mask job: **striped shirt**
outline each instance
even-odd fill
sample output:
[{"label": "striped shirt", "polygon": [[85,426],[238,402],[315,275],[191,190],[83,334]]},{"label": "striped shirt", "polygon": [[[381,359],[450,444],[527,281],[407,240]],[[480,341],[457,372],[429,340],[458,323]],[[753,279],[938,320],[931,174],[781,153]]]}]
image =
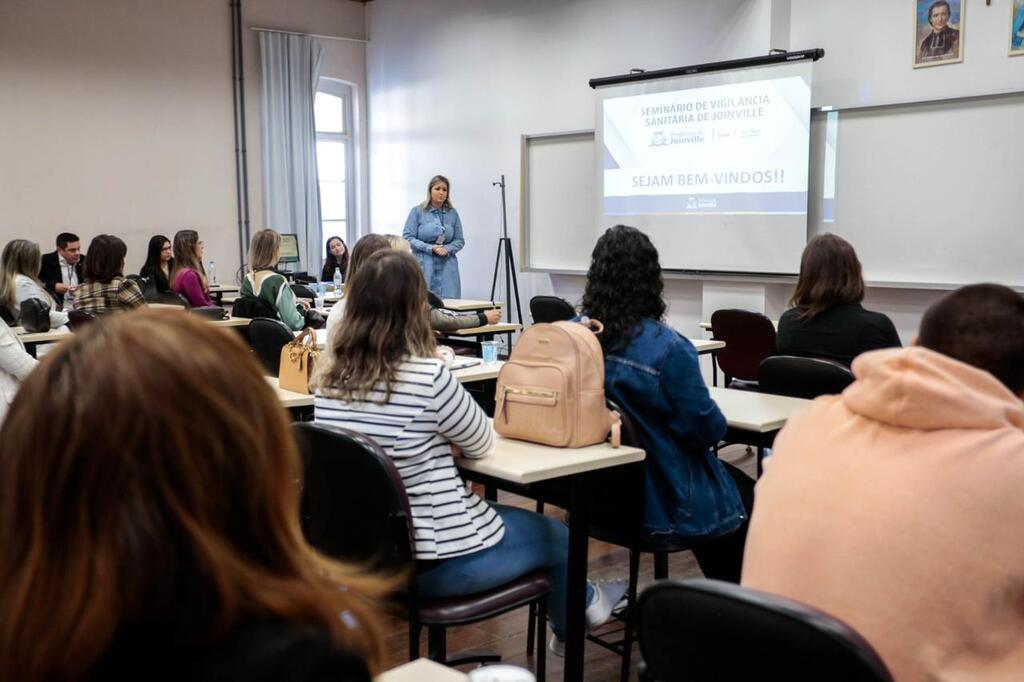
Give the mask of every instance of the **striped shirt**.
[{"label": "striped shirt", "polygon": [[482,457],[491,447],[493,438],[491,421],[440,360],[432,358],[409,358],[398,367],[389,402],[381,404],[384,394],[381,384],[362,402],[340,400],[318,392],[314,402],[314,422],[332,424],[360,432],[374,439],[393,460],[406,488],[412,511],[416,558],[425,560],[446,558],[469,554],[497,544],[504,535],[504,526],[494,510],[466,488],[455,466],[450,444],[458,445],[466,457]]}]

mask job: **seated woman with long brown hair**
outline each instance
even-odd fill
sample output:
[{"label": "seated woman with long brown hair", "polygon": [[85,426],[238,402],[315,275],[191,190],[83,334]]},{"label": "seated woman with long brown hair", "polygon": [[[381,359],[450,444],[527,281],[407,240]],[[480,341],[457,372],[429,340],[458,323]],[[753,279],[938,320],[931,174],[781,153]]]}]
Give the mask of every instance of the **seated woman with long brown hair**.
[{"label": "seated woman with long brown hair", "polygon": [[[285,414],[251,354],[237,337],[195,318],[170,311],[136,311],[83,329],[48,355],[21,386],[0,432],[0,679],[27,682],[47,680],[370,680],[368,668],[378,669],[382,654],[380,632],[369,599],[380,593],[380,582],[314,553],[301,536],[298,513],[299,460]],[[54,412],[39,405],[67,405],[57,416],[61,428],[54,428]]]},{"label": "seated woman with long brown hair", "polygon": [[809,241],[803,252],[798,280],[791,302],[792,308],[784,312],[779,321],[776,349],[778,355],[796,355],[828,359],[850,365],[855,357],[868,350],[902,346],[892,321],[884,314],[866,310],[861,305],[865,292],[860,262],[852,246],[839,236],[827,233],[815,237]]}]

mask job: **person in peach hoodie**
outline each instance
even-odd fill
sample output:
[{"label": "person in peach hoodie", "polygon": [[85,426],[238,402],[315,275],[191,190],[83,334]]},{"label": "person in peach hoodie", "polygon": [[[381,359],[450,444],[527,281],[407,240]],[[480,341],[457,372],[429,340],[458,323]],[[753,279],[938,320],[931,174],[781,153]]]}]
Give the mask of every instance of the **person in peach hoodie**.
[{"label": "person in peach hoodie", "polygon": [[866,352],[851,366],[857,380],[839,396],[822,397],[792,419],[780,433],[756,490],[755,505],[746,546],[742,585],[790,597],[836,616],[861,633],[878,651],[896,680],[1024,680],[1024,309],[1024,297],[1005,287],[985,284],[964,287],[944,297],[926,312],[915,347]]}]

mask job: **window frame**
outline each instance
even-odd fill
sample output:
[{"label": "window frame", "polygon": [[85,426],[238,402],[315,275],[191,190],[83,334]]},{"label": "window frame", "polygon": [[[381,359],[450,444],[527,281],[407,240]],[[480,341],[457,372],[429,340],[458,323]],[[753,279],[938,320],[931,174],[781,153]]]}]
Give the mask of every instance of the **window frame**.
[{"label": "window frame", "polygon": [[[315,119],[314,124],[316,142],[327,141],[344,143],[345,147],[345,225],[342,235],[350,250],[354,240],[356,192],[355,181],[355,145],[356,137],[354,133],[354,98],[356,90],[353,84],[334,78],[320,77],[316,92],[341,98],[342,104],[342,127],[344,132],[329,132],[317,130]],[[323,200],[320,196],[319,159],[317,165],[317,182],[318,198],[321,214],[318,230],[320,234],[320,252],[325,253],[325,241],[329,235],[324,234]]]}]

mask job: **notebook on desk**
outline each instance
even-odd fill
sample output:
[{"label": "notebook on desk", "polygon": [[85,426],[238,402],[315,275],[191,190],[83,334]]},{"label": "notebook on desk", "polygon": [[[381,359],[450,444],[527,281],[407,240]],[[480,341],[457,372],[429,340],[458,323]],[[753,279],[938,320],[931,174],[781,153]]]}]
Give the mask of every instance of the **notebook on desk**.
[{"label": "notebook on desk", "polygon": [[454,370],[463,369],[473,366],[478,365],[482,363],[482,359],[473,357],[461,356],[456,356],[450,369]]}]

